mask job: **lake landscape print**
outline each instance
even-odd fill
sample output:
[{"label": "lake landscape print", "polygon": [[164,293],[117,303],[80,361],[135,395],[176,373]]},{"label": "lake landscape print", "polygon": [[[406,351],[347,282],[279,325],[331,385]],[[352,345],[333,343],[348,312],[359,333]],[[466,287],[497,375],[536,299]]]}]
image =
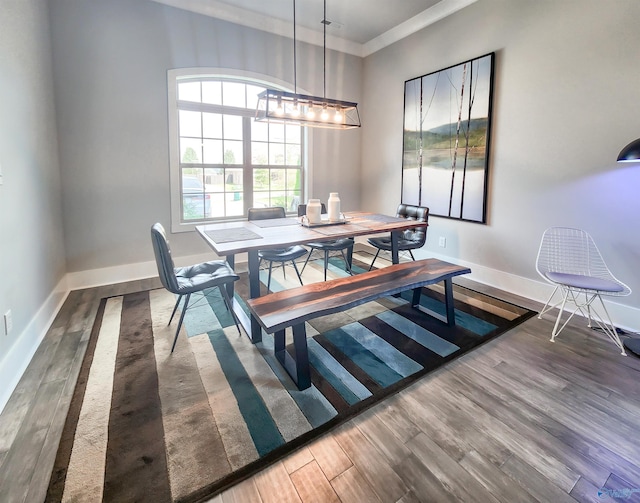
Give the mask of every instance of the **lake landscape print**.
[{"label": "lake landscape print", "polygon": [[486,223],[486,189],[488,177],[488,161],[494,52],[439,71],[406,81],[405,88],[403,147],[402,203],[429,207],[431,215],[477,222]]}]

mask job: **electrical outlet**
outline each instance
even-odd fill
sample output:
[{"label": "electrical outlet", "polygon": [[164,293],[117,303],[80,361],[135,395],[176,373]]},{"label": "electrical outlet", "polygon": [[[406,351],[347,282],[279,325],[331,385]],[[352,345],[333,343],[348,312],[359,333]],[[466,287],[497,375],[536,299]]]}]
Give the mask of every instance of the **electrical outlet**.
[{"label": "electrical outlet", "polygon": [[439,246],[445,248],[446,246],[446,238],[444,237],[440,237],[439,240]]},{"label": "electrical outlet", "polygon": [[11,310],[8,310],[4,315],[4,323],[5,335],[9,335],[13,328],[12,314]]}]

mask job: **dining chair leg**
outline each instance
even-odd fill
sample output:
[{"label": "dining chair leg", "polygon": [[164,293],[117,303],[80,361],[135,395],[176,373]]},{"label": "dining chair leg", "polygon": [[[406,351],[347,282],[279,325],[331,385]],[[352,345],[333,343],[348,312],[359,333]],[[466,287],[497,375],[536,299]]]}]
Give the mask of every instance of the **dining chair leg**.
[{"label": "dining chair leg", "polygon": [[411,250],[408,250],[411,257],[414,262],[415,260],[414,256]]},{"label": "dining chair leg", "polygon": [[341,250],[342,256],[344,260],[346,268],[346,269],[350,275],[353,275],[352,269],[350,264],[344,251],[345,250]]},{"label": "dining chair leg", "polygon": [[379,252],[380,254],[380,250],[379,247],[374,258],[370,265],[369,270],[370,272],[372,269],[374,264],[376,259],[377,259]]},{"label": "dining chair leg", "polygon": [[269,265],[268,279],[267,288],[269,292],[270,290],[270,286],[272,271],[273,262],[271,261],[270,260]]},{"label": "dining chair leg", "polygon": [[179,295],[177,300],[174,306],[168,325],[170,325],[172,321],[177,309],[180,302],[183,296],[181,295]]},{"label": "dining chair leg", "polygon": [[313,250],[311,250],[307,256],[307,257],[303,265],[303,268],[301,270],[301,274],[303,273],[306,266],[313,252]]},{"label": "dining chair leg", "polygon": [[186,294],[185,299],[185,301],[181,314],[178,324],[175,336],[173,342],[171,350],[171,353],[173,353],[182,324],[187,310],[190,297],[191,294]]},{"label": "dining chair leg", "polygon": [[328,262],[329,256],[329,250],[325,250],[324,253],[324,280],[326,283],[327,277]]},{"label": "dining chair leg", "polygon": [[232,302],[226,290],[225,285],[219,285],[219,288],[222,295],[227,308],[231,313],[239,333],[241,335],[241,331],[238,317],[233,308]]},{"label": "dining chair leg", "polygon": [[292,260],[292,263],[295,270],[297,274],[299,280],[301,284],[302,286],[303,284],[303,283],[300,272],[299,271],[295,262],[295,260]]}]

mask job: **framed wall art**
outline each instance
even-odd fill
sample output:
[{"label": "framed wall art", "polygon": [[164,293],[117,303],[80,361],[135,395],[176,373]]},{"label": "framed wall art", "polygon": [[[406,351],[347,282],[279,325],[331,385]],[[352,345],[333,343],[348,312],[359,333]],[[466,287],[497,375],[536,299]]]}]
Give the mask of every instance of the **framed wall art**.
[{"label": "framed wall art", "polygon": [[402,203],[429,207],[431,215],[482,223],[486,223],[486,207],[494,59],[494,52],[405,82],[402,181]]}]

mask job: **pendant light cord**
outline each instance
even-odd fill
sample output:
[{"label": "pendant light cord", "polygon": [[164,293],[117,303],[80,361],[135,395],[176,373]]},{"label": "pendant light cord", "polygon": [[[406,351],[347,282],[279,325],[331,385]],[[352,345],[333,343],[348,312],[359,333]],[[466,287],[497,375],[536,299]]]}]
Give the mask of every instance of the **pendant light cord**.
[{"label": "pendant light cord", "polygon": [[326,28],[327,24],[326,13],[326,0],[324,0],[323,24],[323,98],[326,98]]},{"label": "pendant light cord", "polygon": [[297,72],[296,41],[296,0],[293,0],[293,43],[294,65],[294,93],[297,94]]}]

